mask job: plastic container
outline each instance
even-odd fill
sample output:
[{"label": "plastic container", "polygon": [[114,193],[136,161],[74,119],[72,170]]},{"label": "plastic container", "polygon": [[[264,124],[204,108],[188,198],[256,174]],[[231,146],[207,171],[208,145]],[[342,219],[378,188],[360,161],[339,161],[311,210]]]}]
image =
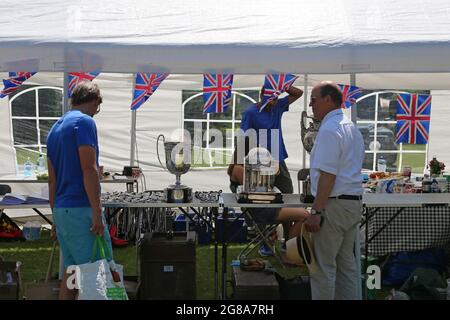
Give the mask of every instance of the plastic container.
[{"label": "plastic container", "polygon": [[378,160],[377,161],[377,171],[382,172],[386,172],[387,168],[387,163],[383,156],[379,156]]},{"label": "plastic container", "polygon": [[30,159],[30,157],[28,157],[28,158],[24,165],[24,176],[27,177],[32,176],[33,172],[33,164]]},{"label": "plastic container", "polygon": [[40,239],[41,235],[41,224],[37,222],[28,222],[23,226],[22,233],[24,237],[27,241],[32,241]]},{"label": "plastic container", "polygon": [[40,154],[38,159],[37,162],[37,169],[38,173],[41,173],[45,171],[46,170],[45,165],[45,160],[43,154]]}]

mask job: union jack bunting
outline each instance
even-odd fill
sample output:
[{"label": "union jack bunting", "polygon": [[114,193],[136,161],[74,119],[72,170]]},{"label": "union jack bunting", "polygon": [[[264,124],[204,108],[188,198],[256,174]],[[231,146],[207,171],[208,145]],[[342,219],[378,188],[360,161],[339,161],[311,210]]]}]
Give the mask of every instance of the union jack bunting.
[{"label": "union jack bunting", "polygon": [[7,79],[3,79],[4,88],[0,93],[0,98],[6,97],[7,96],[17,90],[22,84],[25,81],[35,74],[37,72],[9,72],[9,78]]},{"label": "union jack bunting", "polygon": [[168,75],[167,73],[137,73],[136,78],[134,90],[133,101],[132,99],[131,109],[134,110],[138,109],[156,90],[162,82]]},{"label": "union jack bunting", "polygon": [[100,70],[94,70],[96,71],[88,72],[89,73],[81,72],[70,72],[68,75],[68,83],[69,81],[68,90],[68,96],[71,97],[73,91],[76,85],[80,82],[84,80],[88,80],[91,81],[95,78],[100,74]]},{"label": "union jack bunting", "polygon": [[354,104],[356,103],[356,100],[362,96],[362,88],[355,86],[338,84],[343,96],[343,101],[341,107],[341,108],[346,109],[344,108],[349,108]]},{"label": "union jack bunting", "polygon": [[396,133],[396,143],[421,144],[426,144],[429,136],[429,127],[431,107],[431,95],[407,94],[399,94],[397,98]]},{"label": "union jack bunting", "polygon": [[232,90],[233,76],[232,74],[204,74],[203,91],[203,96],[204,104],[203,113],[221,113],[226,112],[231,100],[232,95],[231,90]]},{"label": "union jack bunting", "polygon": [[292,85],[298,77],[294,75],[290,74],[266,74],[263,89],[263,94],[262,103],[259,111],[262,111],[264,109],[268,102],[272,101],[278,98],[278,96],[292,86]]}]

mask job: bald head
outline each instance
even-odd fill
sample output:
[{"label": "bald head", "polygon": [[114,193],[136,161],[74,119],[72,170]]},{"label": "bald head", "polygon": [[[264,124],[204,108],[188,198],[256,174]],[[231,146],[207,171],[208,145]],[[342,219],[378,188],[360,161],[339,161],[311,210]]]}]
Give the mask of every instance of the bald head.
[{"label": "bald head", "polygon": [[322,120],[326,114],[333,110],[341,107],[342,101],[342,94],[338,86],[334,83],[330,81],[323,81],[314,87],[311,93],[310,107],[312,107],[314,115],[317,119]]},{"label": "bald head", "polygon": [[319,91],[322,98],[329,95],[336,108],[340,108],[342,103],[343,98],[342,97],[342,93],[340,89],[334,82],[330,81],[322,81],[321,83],[316,86],[319,88]]}]

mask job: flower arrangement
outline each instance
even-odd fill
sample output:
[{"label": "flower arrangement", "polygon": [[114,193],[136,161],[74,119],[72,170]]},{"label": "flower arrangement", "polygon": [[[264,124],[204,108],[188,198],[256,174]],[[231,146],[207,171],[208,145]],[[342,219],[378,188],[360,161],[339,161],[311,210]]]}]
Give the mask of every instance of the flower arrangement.
[{"label": "flower arrangement", "polygon": [[430,174],[433,175],[438,175],[442,173],[445,168],[445,164],[443,162],[439,162],[436,158],[437,157],[433,157],[433,159],[429,162],[428,167],[430,170]]}]

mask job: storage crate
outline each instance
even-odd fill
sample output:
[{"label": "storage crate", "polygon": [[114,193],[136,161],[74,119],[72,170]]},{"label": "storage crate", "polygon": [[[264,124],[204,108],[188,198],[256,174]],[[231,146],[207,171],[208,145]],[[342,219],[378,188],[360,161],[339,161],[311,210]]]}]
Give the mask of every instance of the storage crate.
[{"label": "storage crate", "polygon": [[244,271],[238,266],[233,266],[232,280],[233,288],[233,299],[238,300],[276,300],[280,298],[279,291],[279,285],[273,273],[270,273],[262,271]]},{"label": "storage crate", "polygon": [[173,234],[167,233],[146,233],[143,238],[139,248],[140,266],[140,277],[138,293],[138,299],[163,299],[167,300],[180,299],[195,299],[196,295],[196,253],[195,242],[188,240],[186,232],[174,232]]}]

